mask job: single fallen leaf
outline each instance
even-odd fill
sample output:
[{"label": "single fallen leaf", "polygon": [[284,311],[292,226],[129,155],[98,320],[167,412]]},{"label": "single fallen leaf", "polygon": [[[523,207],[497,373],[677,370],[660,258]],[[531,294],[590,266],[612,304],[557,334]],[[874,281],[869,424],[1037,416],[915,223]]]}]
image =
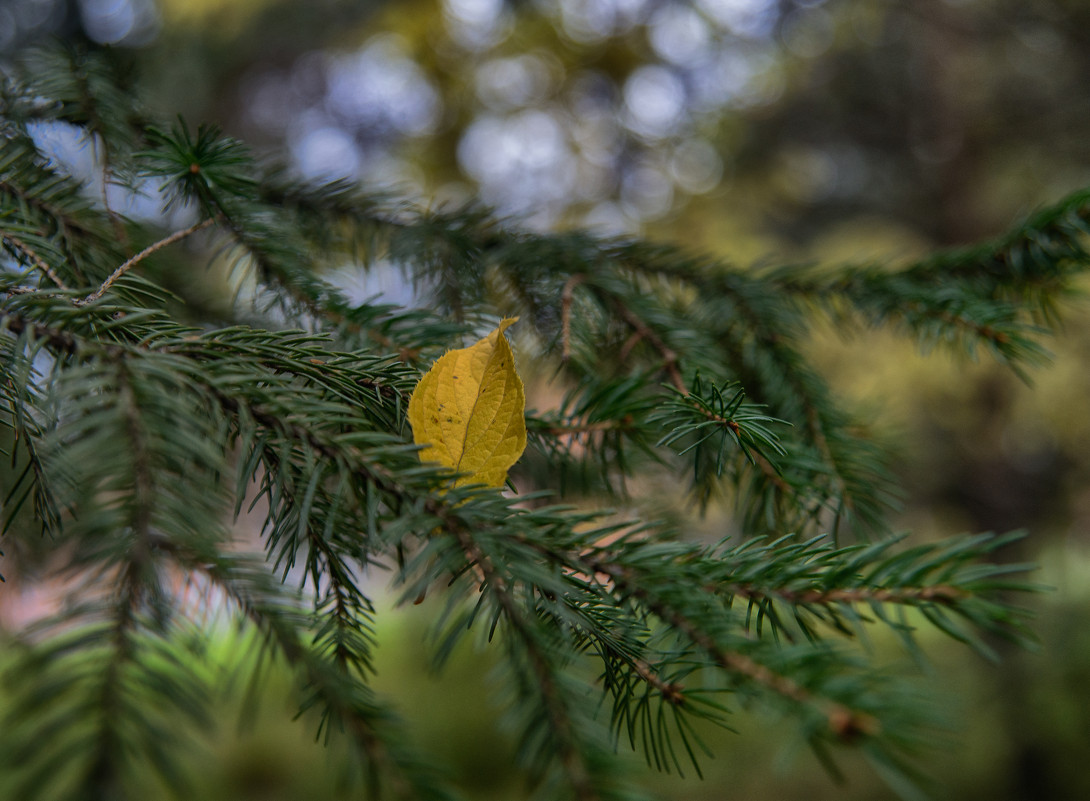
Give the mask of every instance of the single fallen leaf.
[{"label": "single fallen leaf", "polygon": [[509,469],[523,453],[526,443],[524,386],[515,368],[513,354],[503,332],[519,318],[501,320],[498,328],[470,347],[449,351],[437,360],[416,386],[409,401],[408,416],[415,442],[426,447],[419,452],[422,461],[439,463],[462,474],[455,482],[456,486],[478,483],[499,487],[504,484]]}]

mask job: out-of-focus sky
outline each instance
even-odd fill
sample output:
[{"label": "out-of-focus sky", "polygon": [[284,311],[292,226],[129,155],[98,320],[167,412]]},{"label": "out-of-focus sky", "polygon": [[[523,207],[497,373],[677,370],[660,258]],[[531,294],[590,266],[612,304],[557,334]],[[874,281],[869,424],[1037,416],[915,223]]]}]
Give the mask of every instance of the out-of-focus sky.
[{"label": "out-of-focus sky", "polygon": [[808,244],[847,221],[893,233],[894,244],[967,241],[994,232],[1033,206],[1090,180],[1090,146],[1082,133],[1090,105],[1086,6],[1074,0],[920,0],[914,3],[856,0],[280,0],[9,0],[0,7],[0,54],[49,34],[76,35],[135,54],[155,77],[141,88],[160,109],[215,120],[315,179],[343,178],[388,187],[430,205],[482,201],[536,229],[577,225],[612,234],[685,229],[682,238],[747,256],[784,242]]}]

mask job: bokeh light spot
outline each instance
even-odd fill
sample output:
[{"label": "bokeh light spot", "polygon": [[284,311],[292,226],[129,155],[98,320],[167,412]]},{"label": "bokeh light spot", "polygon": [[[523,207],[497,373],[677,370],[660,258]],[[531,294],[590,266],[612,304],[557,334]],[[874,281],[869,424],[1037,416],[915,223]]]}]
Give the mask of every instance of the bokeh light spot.
[{"label": "bokeh light spot", "polygon": [[657,65],[646,65],[640,67],[631,74],[625,84],[623,92],[629,127],[635,132],[648,137],[664,137],[675,131],[685,115],[685,88],[680,79],[670,69]]},{"label": "bokeh light spot", "polygon": [[158,13],[153,3],[148,0],[80,0],[79,7],[87,35],[101,44],[124,44],[130,46],[146,44],[152,40],[158,31],[159,23]]},{"label": "bokeh light spot", "polygon": [[524,54],[518,56],[492,59],[481,65],[476,71],[475,80],[477,95],[486,106],[495,109],[509,109],[541,101],[549,89],[551,81],[549,68],[540,57],[532,54]]},{"label": "bokeh light spot", "polygon": [[777,3],[773,0],[696,0],[697,6],[719,25],[736,35],[756,38],[769,36],[772,31],[777,17]]},{"label": "bokeh light spot", "polygon": [[625,173],[621,188],[621,206],[629,217],[638,220],[651,220],[661,217],[670,210],[673,200],[673,183],[669,176],[656,166],[649,164],[643,164]]},{"label": "bokeh light spot", "polygon": [[327,125],[322,127],[304,128],[296,141],[292,143],[291,150],[296,164],[305,177],[315,179],[324,179],[351,178],[356,176],[360,165],[360,156],[353,140],[346,132],[339,128]]},{"label": "bokeh light spot", "polygon": [[372,38],[359,52],[333,57],[328,66],[326,105],[330,112],[357,126],[386,129],[409,136],[421,136],[431,132],[438,120],[440,101],[437,92],[417,64],[407,56],[401,38],[392,34],[384,34]]},{"label": "bokeh light spot", "polygon": [[692,139],[683,142],[675,149],[670,161],[670,173],[679,186],[685,191],[694,194],[706,193],[718,186],[723,174],[723,162],[715,148],[706,139]]},{"label": "bokeh light spot", "polygon": [[815,58],[825,53],[833,44],[835,33],[835,26],[831,15],[822,8],[798,9],[785,17],[781,28],[781,38],[786,48],[795,55],[805,58]]},{"label": "bokeh light spot", "polygon": [[504,0],[443,0],[443,11],[449,33],[455,41],[463,47],[473,50],[482,50],[502,39],[506,34],[504,7]]}]

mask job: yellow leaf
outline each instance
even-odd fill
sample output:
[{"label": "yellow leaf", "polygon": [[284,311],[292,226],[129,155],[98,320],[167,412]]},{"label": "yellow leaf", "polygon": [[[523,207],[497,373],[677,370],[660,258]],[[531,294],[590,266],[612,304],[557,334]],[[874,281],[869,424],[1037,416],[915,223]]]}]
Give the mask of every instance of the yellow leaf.
[{"label": "yellow leaf", "polygon": [[408,417],[416,444],[427,446],[420,453],[421,461],[436,462],[463,474],[456,482],[456,486],[473,483],[503,486],[508,470],[520,457],[526,446],[525,395],[522,381],[515,368],[513,354],[502,332],[518,318],[503,319],[497,329],[470,347],[449,351],[437,360],[416,386],[409,402]]}]

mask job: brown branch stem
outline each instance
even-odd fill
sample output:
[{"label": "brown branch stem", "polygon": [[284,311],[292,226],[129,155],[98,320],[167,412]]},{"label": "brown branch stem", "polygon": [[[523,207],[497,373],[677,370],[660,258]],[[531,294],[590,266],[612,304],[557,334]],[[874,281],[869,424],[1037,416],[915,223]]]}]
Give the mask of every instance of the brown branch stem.
[{"label": "brown branch stem", "polygon": [[618,589],[641,601],[649,610],[707,654],[717,664],[725,670],[800,705],[817,709],[826,717],[830,731],[839,739],[849,741],[860,735],[874,735],[880,731],[880,723],[870,715],[852,709],[838,702],[815,695],[793,680],[776,672],[746,655],[721,648],[710,635],[696,625],[690,618],[655,596],[641,583],[633,579],[627,569],[618,565],[591,559],[590,566],[594,572],[608,576]]},{"label": "brown branch stem", "polygon": [[916,603],[934,603],[950,605],[969,596],[964,590],[948,585],[939,585],[919,587],[863,587],[847,589],[812,589],[806,590],[764,589],[748,585],[729,585],[724,589],[728,593],[738,597],[755,600],[773,598],[779,598],[789,603],[801,605],[822,605],[866,603],[870,602],[911,604]]},{"label": "brown branch stem", "polygon": [[943,322],[968,331],[993,342],[1000,346],[1009,344],[1011,340],[1009,335],[986,324],[979,324],[959,314],[946,310],[938,310],[926,308],[920,302],[910,302],[905,305],[907,310],[933,317]]},{"label": "brown branch stem", "polygon": [[[73,355],[79,350],[81,343],[77,338],[67,332],[29,321],[22,315],[5,310],[0,310],[0,326],[18,337],[29,331],[35,339],[45,341],[48,345],[56,350]],[[113,352],[110,345],[98,345],[104,353]]]},{"label": "brown branch stem", "polygon": [[42,272],[59,288],[63,290],[69,289],[65,284],[49,265],[32,249],[19,239],[13,235],[5,233],[0,238],[5,241],[25,255],[34,265],[38,269]]},{"label": "brown branch stem", "polygon": [[536,430],[542,433],[553,436],[571,436],[576,437],[581,435],[618,430],[624,431],[630,429],[634,423],[631,415],[627,415],[619,420],[608,420],[592,422],[557,424],[552,424]]},{"label": "brown branch stem", "polygon": [[565,362],[569,361],[571,354],[571,309],[573,302],[575,288],[586,280],[586,275],[578,273],[572,275],[565,284],[561,293],[562,349],[561,359]]},{"label": "brown branch stem", "polygon": [[619,313],[641,338],[646,339],[663,357],[664,367],[671,382],[680,392],[687,394],[687,389],[681,375],[678,365],[678,356],[651,327],[618,298],[614,297],[612,299]]},{"label": "brown branch stem", "polygon": [[659,692],[663,699],[672,705],[679,707],[685,704],[684,692],[684,685],[673,682],[669,683],[665,681],[658,675],[650,664],[640,659],[633,659],[629,662],[640,678]]},{"label": "brown branch stem", "polygon": [[149,246],[119,266],[103,283],[99,288],[85,297],[75,301],[75,305],[85,305],[100,299],[113,285],[119,279],[143,260],[159,250],[210,226],[214,223],[214,218],[208,218],[185,229],[180,230]]}]

